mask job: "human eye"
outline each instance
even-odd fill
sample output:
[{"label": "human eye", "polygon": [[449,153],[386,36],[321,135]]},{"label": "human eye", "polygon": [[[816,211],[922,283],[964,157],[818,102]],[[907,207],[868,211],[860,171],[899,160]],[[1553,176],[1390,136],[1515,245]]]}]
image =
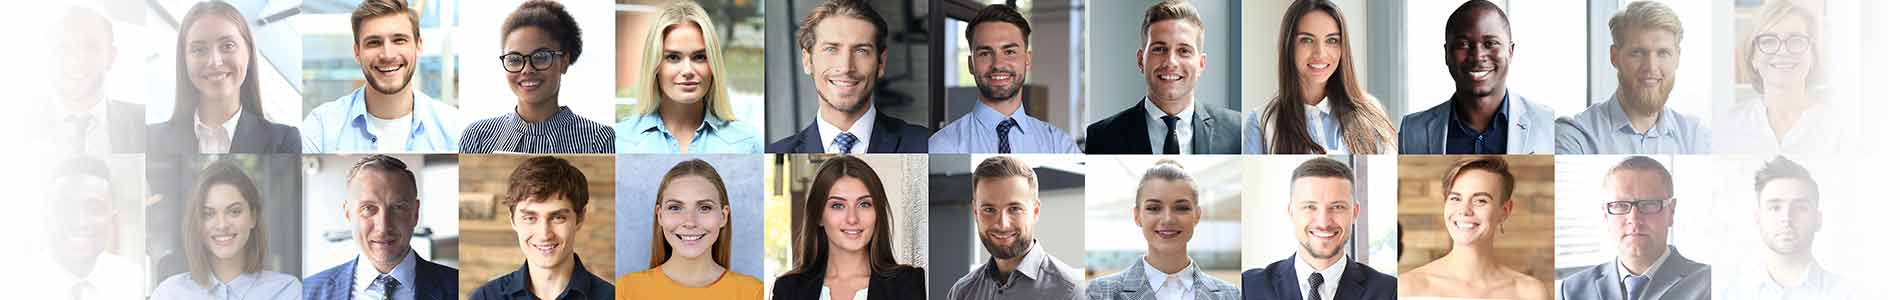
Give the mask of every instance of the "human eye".
[{"label": "human eye", "polygon": [[670,63],[674,63],[679,61],[683,58],[680,55],[672,53],[664,54],[664,61]]}]

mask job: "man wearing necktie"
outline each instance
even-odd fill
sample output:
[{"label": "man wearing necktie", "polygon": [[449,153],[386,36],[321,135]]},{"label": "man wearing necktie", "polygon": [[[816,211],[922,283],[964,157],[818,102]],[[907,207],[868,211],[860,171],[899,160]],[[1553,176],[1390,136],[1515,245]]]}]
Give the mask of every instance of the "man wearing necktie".
[{"label": "man wearing necktie", "polygon": [[1673,178],[1667,167],[1657,160],[1642,156],[1631,156],[1624,159],[1608,171],[1602,184],[1604,198],[1600,206],[1608,235],[1615,240],[1618,255],[1615,260],[1598,265],[1558,270],[1561,279],[1558,299],[1711,299],[1711,267],[1689,259],[1667,243],[1677,202],[1673,195]]},{"label": "man wearing necktie", "polygon": [[[458,287],[457,278],[458,270],[425,260],[409,246],[419,219],[420,202],[417,197],[416,176],[402,160],[379,154],[361,158],[346,176],[347,195],[342,204],[344,214],[353,230],[353,240],[361,251],[356,258],[303,279],[303,299],[310,300],[388,299],[393,300],[445,300],[455,298]],[[369,2],[385,2],[391,0],[372,0]]]},{"label": "man wearing necktie", "polygon": [[817,110],[813,121],[802,130],[766,145],[766,153],[823,153],[846,154],[881,153],[928,153],[930,130],[889,115],[880,114],[873,98],[884,73],[887,60],[887,23],[870,2],[860,1],[825,1],[811,9],[798,25],[796,39],[801,54],[799,58],[803,73],[809,76],[818,97]]},{"label": "man wearing necktie", "polygon": [[1346,253],[1352,237],[1354,220],[1361,214],[1361,208],[1353,193],[1354,173],[1346,164],[1330,158],[1318,157],[1306,161],[1294,169],[1289,184],[1289,196],[1286,209],[1299,246],[1294,256],[1273,263],[1266,267],[1247,270],[1242,275],[1243,298],[1249,300],[1284,299],[1329,300],[1396,299],[1397,279],[1391,275],[1382,273],[1354,260]]},{"label": "man wearing necktie", "polygon": [[1164,1],[1146,11],[1141,28],[1143,44],[1136,51],[1136,67],[1140,70],[1146,85],[1146,95],[1139,103],[1108,118],[1095,122],[1088,127],[1084,150],[1089,154],[1239,154],[1241,149],[1240,114],[1234,110],[1200,101],[1195,96],[1194,89],[1209,61],[1204,49],[1204,28],[1198,13],[1192,4],[1184,1]]},{"label": "man wearing necktie", "polygon": [[1058,128],[1029,115],[1024,104],[1028,101],[1024,92],[1026,77],[1031,67],[1032,55],[1029,44],[1030,24],[1016,9],[1007,5],[995,4],[982,8],[966,28],[965,35],[971,54],[967,56],[970,73],[975,78],[979,101],[970,112],[950,123],[930,138],[931,153],[1081,153],[1080,149],[1065,129]]}]

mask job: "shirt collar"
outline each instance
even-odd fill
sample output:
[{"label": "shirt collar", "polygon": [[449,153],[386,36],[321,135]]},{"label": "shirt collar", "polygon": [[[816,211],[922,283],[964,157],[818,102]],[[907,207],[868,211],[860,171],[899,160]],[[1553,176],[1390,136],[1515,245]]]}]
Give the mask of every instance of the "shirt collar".
[{"label": "shirt collar", "polygon": [[[574,266],[570,273],[570,277],[563,291],[556,297],[563,299],[592,299],[594,295],[587,295],[589,284],[593,275],[586,270],[584,265],[577,253],[572,254],[573,259],[570,263]],[[505,294],[532,295],[531,285],[533,280],[527,263],[525,260],[518,270],[505,276],[515,279],[503,286]]]},{"label": "shirt collar", "polygon": [[1462,119],[1464,117],[1461,106],[1452,102],[1452,122],[1456,128],[1472,136],[1475,136],[1489,133],[1493,130],[1508,130],[1506,128],[1509,123],[1510,107],[1513,97],[1507,90],[1500,100],[1499,106],[1495,112],[1490,123],[1485,132],[1477,132],[1469,127]]},{"label": "shirt collar", "polygon": [[1312,287],[1308,286],[1309,278],[1313,272],[1317,272],[1321,273],[1323,281],[1321,285],[1320,290],[1328,292],[1333,292],[1336,288],[1341,280],[1346,265],[1352,262],[1351,257],[1342,255],[1341,259],[1322,270],[1315,270],[1305,258],[1296,254],[1296,262],[1295,263],[1297,284],[1301,286],[1302,291],[1310,290]]},{"label": "shirt collar", "polygon": [[[1147,282],[1152,290],[1160,290],[1169,275],[1155,268],[1146,262],[1145,256],[1138,260],[1143,268]],[[1188,267],[1172,275],[1177,275],[1184,287],[1191,291],[1196,281],[1198,271],[1191,258]]]},{"label": "shirt collar", "polygon": [[63,119],[82,115],[90,117],[93,122],[98,122],[106,113],[106,103],[110,101],[108,99],[100,98],[92,105],[83,111],[78,111],[70,110],[62,103],[54,103],[53,106],[56,113],[56,117]]},{"label": "shirt collar", "polygon": [[[814,114],[816,128],[818,127],[822,143],[828,147],[832,140],[841,133],[848,132],[856,136],[859,142],[855,145],[853,150],[863,149],[868,150],[865,146],[869,140],[872,132],[872,127],[873,121],[877,116],[876,105],[867,105],[865,114],[859,118],[846,130],[841,130],[834,127],[823,119],[820,114]],[[863,101],[872,101],[870,98]]]},{"label": "shirt collar", "polygon": [[[1031,245],[1017,266],[1015,272],[1020,273],[1032,281],[1039,280],[1042,270],[1042,266],[1046,256],[1039,243],[1031,240]],[[993,257],[988,263],[987,269],[994,273],[997,267]]]},{"label": "shirt collar", "polygon": [[[224,130],[227,136],[235,134],[235,128],[237,125],[238,121],[243,115],[242,106],[238,110],[233,113],[231,117],[226,120],[220,125]],[[193,114],[194,125],[200,129],[209,129],[211,128],[209,124],[205,124],[202,118],[198,114],[194,113]]]},{"label": "shirt collar", "polygon": [[[1147,113],[1149,118],[1161,122],[1161,118],[1167,114],[1152,102],[1154,100],[1146,98],[1142,101],[1144,109]],[[1194,120],[1195,104],[1195,100],[1190,99],[1189,104],[1180,112],[1175,115],[1180,118],[1177,122]],[[1180,124],[1176,124],[1178,129]]]},{"label": "shirt collar", "polygon": [[[1665,251],[1659,259],[1651,264],[1649,267],[1638,276],[1644,276],[1653,277],[1658,269],[1674,256],[1673,251],[1673,247],[1666,247]],[[1619,257],[1617,260],[1617,270],[1621,278],[1638,274],[1632,274],[1625,265],[1624,265]]]},{"label": "shirt collar", "polygon": [[978,124],[987,128],[994,128],[1000,124],[1004,119],[1014,119],[1018,124],[1012,129],[1020,133],[1026,133],[1022,125],[1029,119],[1020,103],[1012,114],[1006,116],[997,111],[989,106],[979,102],[973,105],[976,107],[971,112]]},{"label": "shirt collar", "polygon": [[[403,260],[391,270],[388,274],[394,277],[401,284],[399,288],[407,289],[415,286],[415,267],[417,257],[411,249],[403,254]],[[356,260],[354,289],[360,291],[367,289],[374,280],[382,274],[366,258],[359,254]]]},{"label": "shirt collar", "polygon": [[[641,116],[635,122],[634,129],[638,132],[656,131],[663,132],[667,132],[664,121],[657,110]],[[695,132],[708,132],[726,126],[730,121],[718,118],[709,108],[703,112],[702,121],[699,127],[695,129]]]},{"label": "shirt collar", "polygon": [[[373,117],[367,114],[367,100],[365,87],[360,87],[351,95],[348,109],[344,117],[349,122],[366,122],[368,117]],[[423,115],[433,115],[433,106],[429,105],[425,105],[425,102],[432,102],[435,100],[419,91],[411,91],[412,105],[411,111],[407,116],[412,123],[422,119],[416,116]],[[402,116],[392,120],[402,120]],[[420,126],[416,126],[417,130],[420,130]]]},{"label": "shirt collar", "polygon": [[574,123],[571,119],[579,117],[572,113],[569,107],[565,106],[560,106],[557,111],[546,119],[539,123],[528,123],[514,110],[510,110],[507,115],[510,123],[518,130],[527,135],[538,135],[553,128],[565,128],[574,127]]},{"label": "shirt collar", "polygon": [[1306,111],[1310,113],[1316,111],[1319,113],[1326,115],[1331,115],[1332,113],[1330,110],[1330,97],[1324,97],[1321,101],[1316,104],[1312,105],[1306,105],[1302,104],[1305,108]]},{"label": "shirt collar", "polygon": [[1615,126],[1617,130],[1632,134],[1642,135],[1648,137],[1658,137],[1675,135],[1676,121],[1673,111],[1665,107],[1659,110],[1657,119],[1651,127],[1650,131],[1646,133],[1637,133],[1621,104],[1621,98],[1613,97],[1611,101],[1602,105],[1607,105],[1606,116],[1611,126]]}]

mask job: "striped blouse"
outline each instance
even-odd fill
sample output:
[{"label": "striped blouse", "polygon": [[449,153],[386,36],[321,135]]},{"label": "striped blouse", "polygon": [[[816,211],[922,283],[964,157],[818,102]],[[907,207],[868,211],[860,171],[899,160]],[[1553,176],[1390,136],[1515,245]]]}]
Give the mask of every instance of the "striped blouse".
[{"label": "striped blouse", "polygon": [[563,106],[552,116],[540,123],[527,123],[512,111],[504,115],[474,122],[463,132],[460,146],[462,153],[486,153],[500,151],[530,153],[613,153],[615,136],[612,128],[581,117],[571,112],[568,107]]}]

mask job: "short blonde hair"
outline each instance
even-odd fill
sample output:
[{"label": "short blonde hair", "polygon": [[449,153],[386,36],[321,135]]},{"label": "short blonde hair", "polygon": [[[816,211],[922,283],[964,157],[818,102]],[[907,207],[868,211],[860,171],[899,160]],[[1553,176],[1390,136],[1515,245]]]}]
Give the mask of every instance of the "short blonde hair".
[{"label": "short blonde hair", "polygon": [[1641,29],[1660,29],[1668,31],[1675,35],[1676,43],[1679,44],[1683,37],[1682,25],[1678,16],[1667,6],[1661,3],[1652,1],[1637,1],[1628,4],[1624,10],[1618,13],[1610,19],[1609,23],[1614,45],[1622,45],[1625,41],[1625,34]]},{"label": "short blonde hair", "polygon": [[711,67],[711,74],[705,74],[708,92],[703,100],[714,117],[727,121],[737,120],[736,114],[731,108],[726,78],[721,44],[708,13],[699,5],[691,1],[681,0],[671,2],[663,6],[656,21],[650,26],[642,56],[643,60],[636,74],[648,74],[638,76],[635,88],[636,104],[633,112],[638,116],[656,113],[659,101],[666,101],[659,86],[658,70],[664,55],[663,46],[666,34],[682,25],[690,24],[699,27],[706,48],[707,60]]}]

